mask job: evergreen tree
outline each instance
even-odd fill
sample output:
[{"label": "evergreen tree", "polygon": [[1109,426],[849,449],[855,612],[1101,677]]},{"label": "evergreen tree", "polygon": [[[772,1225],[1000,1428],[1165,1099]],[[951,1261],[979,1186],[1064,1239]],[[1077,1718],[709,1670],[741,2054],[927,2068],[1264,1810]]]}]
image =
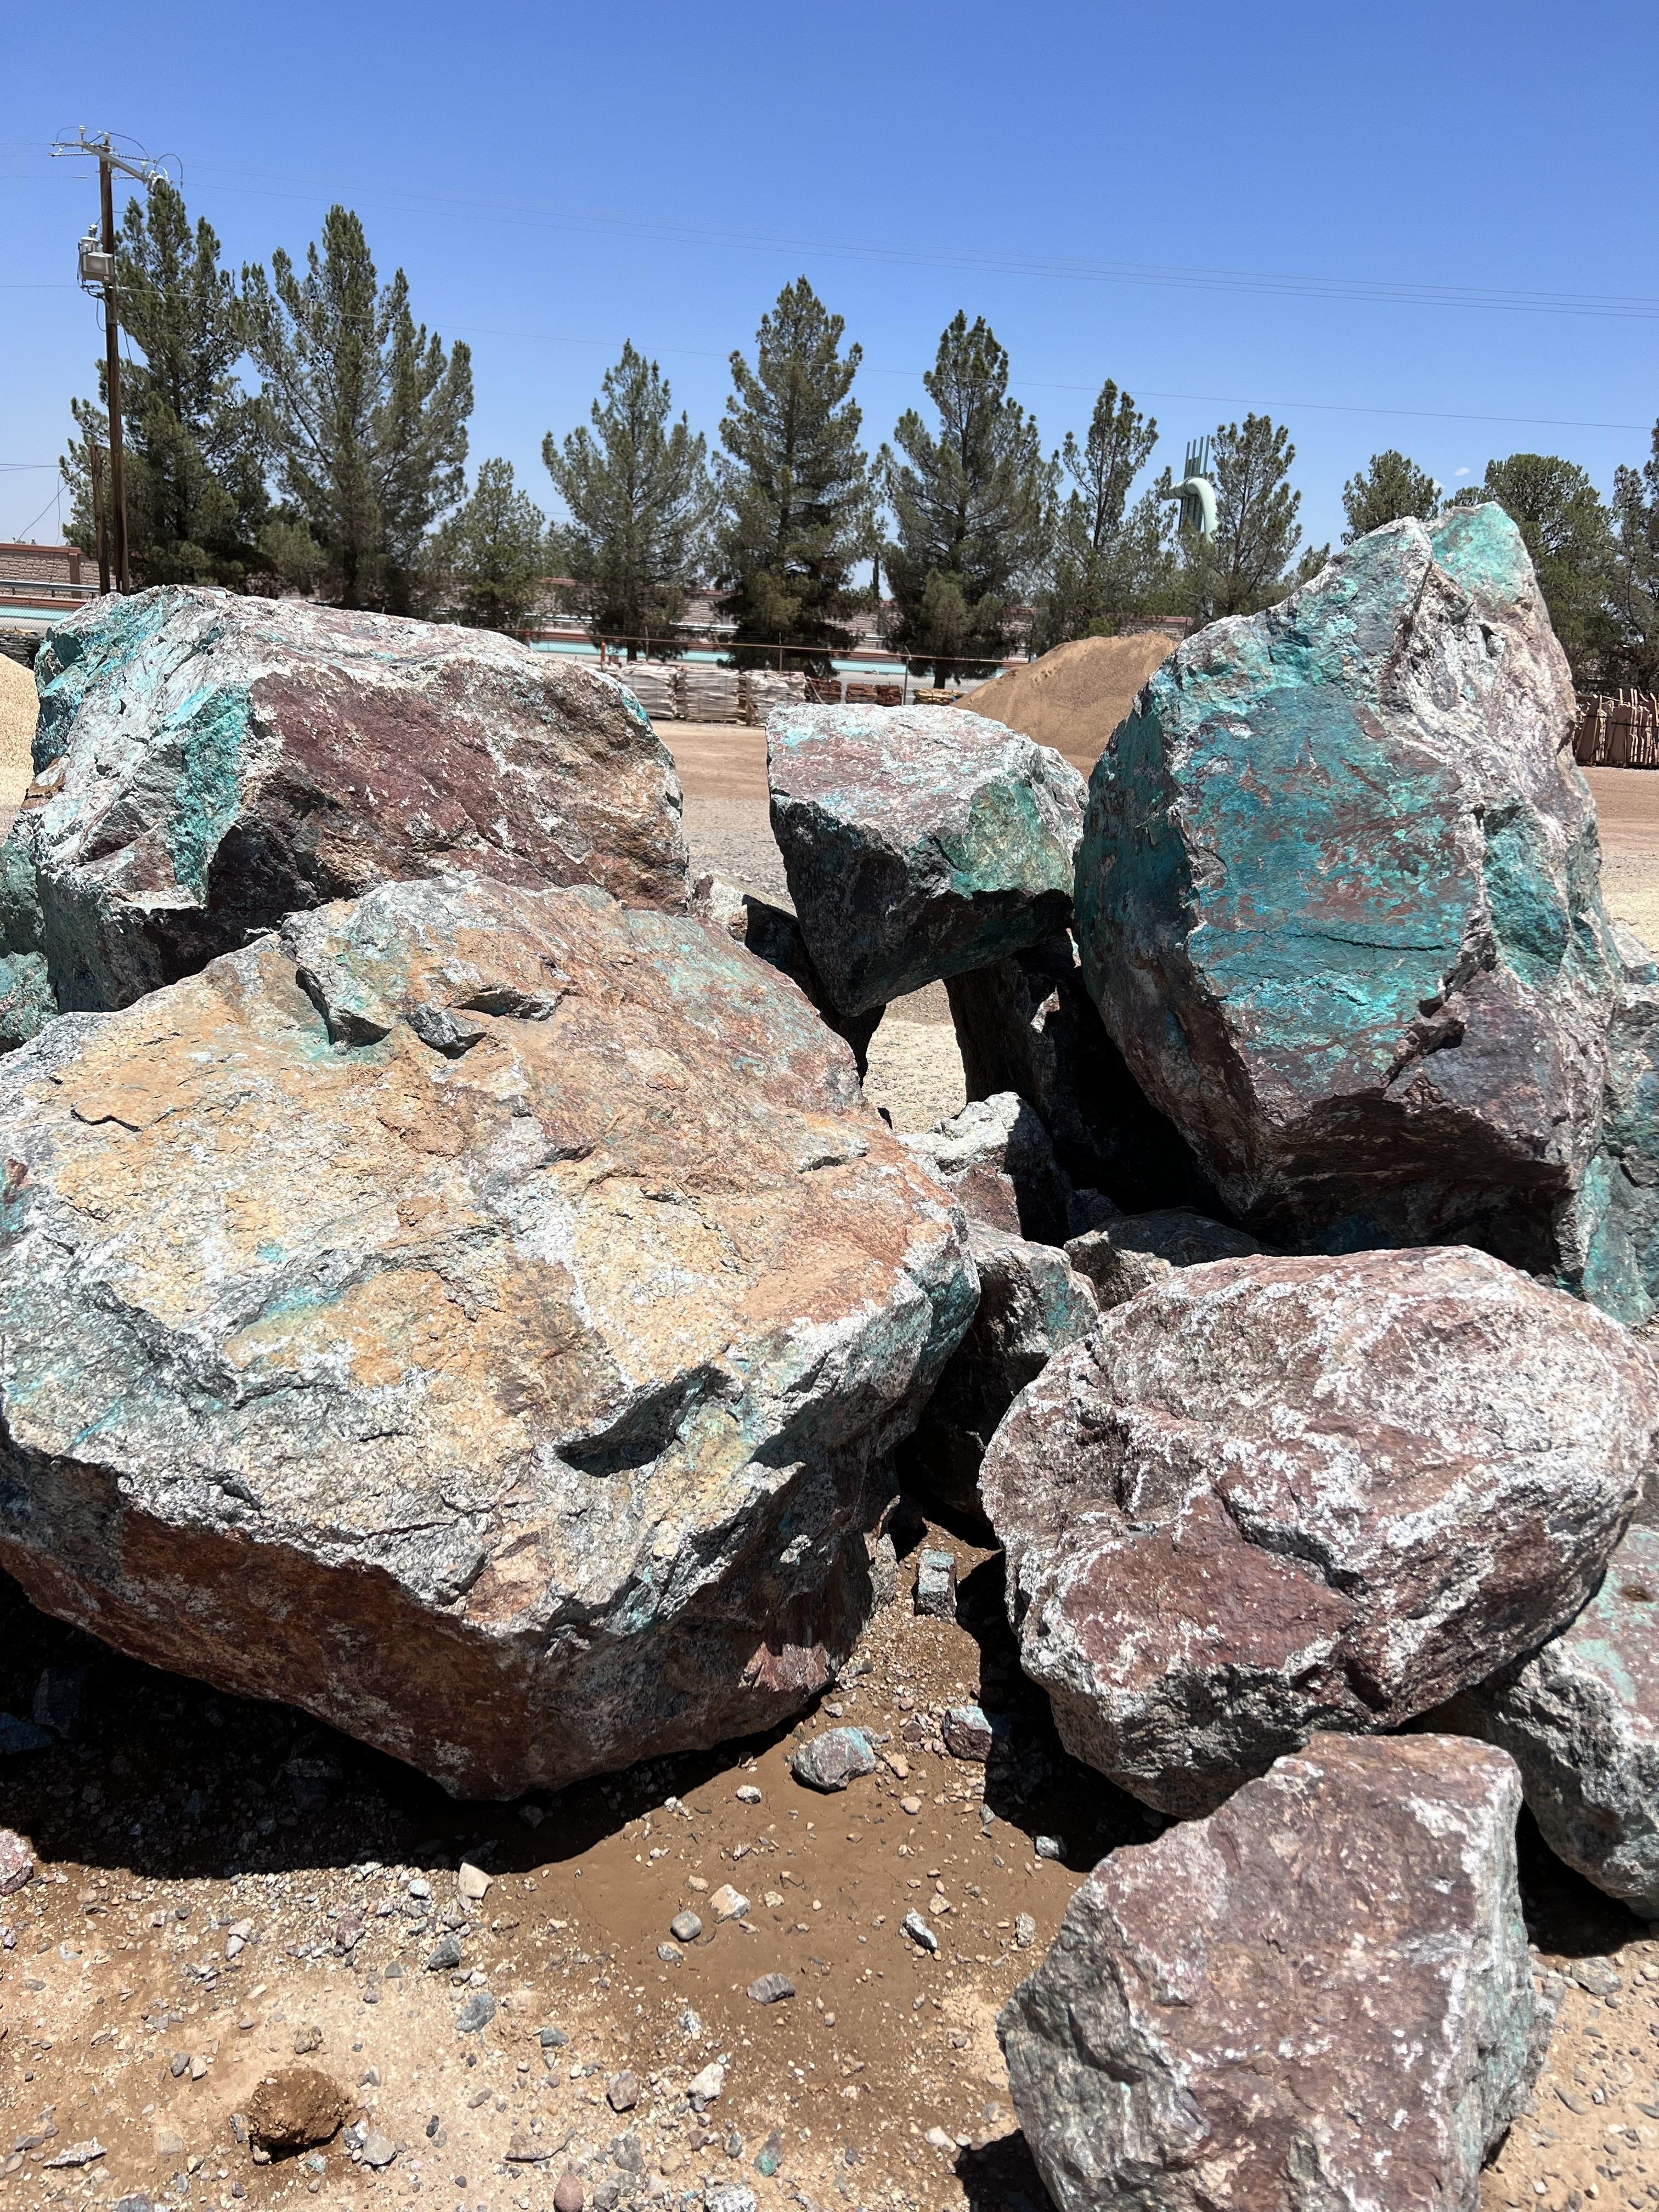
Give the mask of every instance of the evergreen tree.
[{"label": "evergreen tree", "polygon": [[[161,181],[145,201],[136,196],[126,204],[118,247],[118,310],[122,327],[143,356],[128,361],[123,370],[125,472],[130,561],[135,583],[206,582],[240,587],[258,562],[256,545],[266,507],[261,414],[233,373],[245,349],[243,311],[232,275],[219,267],[219,241],[205,219],[191,228],[183,197],[170,182]],[[106,370],[98,363],[99,403],[71,403],[80,435],[63,465],[74,495],[73,529],[81,544],[95,546],[89,468],[107,447]]]},{"label": "evergreen tree", "polygon": [[936,678],[994,668],[1010,641],[1018,596],[1048,553],[1057,468],[1042,456],[1037,425],[1006,392],[1009,359],[981,317],[970,328],[961,311],[942,335],[934,367],[922,380],[940,419],[935,435],[914,409],[902,417],[894,432],[903,461],[884,451],[881,465],[896,532],[883,555],[896,606],[889,641],[915,666],[933,664]]},{"label": "evergreen tree", "polygon": [[[1191,534],[1183,538],[1184,591],[1189,610],[1200,622],[1256,611],[1281,597],[1324,564],[1326,548],[1307,556],[1293,572],[1290,566],[1303,536],[1297,519],[1301,498],[1287,481],[1296,455],[1285,428],[1252,413],[1243,422],[1218,426],[1212,440],[1211,477],[1217,495],[1217,535],[1208,543]],[[1159,497],[1173,496],[1173,483],[1166,469],[1157,489]]]},{"label": "evergreen tree", "polygon": [[843,625],[860,601],[850,582],[854,562],[868,553],[872,503],[867,459],[859,442],[861,411],[848,396],[862,357],[857,343],[841,353],[843,318],[828,313],[805,276],[784,289],[759,325],[754,368],[738,352],[730,356],[734,386],[720,432],[727,457],[715,465],[725,511],[718,540],[721,578],[730,589],[726,611],[735,618],[734,652],[738,662],[776,664],[775,640],[797,641],[810,650],[784,655],[787,665],[827,673],[831,651],[847,649],[854,641]]},{"label": "evergreen tree", "polygon": [[498,458],[481,464],[473,494],[438,532],[431,551],[435,587],[449,617],[467,624],[517,634],[535,606],[538,584],[547,568],[548,538],[545,518],[526,493],[516,489],[512,463]]},{"label": "evergreen tree", "polygon": [[380,288],[359,218],[337,204],[325,219],[321,243],[309,246],[303,277],[282,250],[273,253],[270,278],[258,266],[243,270],[248,347],[264,377],[263,402],[289,507],[262,546],[296,582],[308,568],[342,605],[408,611],[422,572],[424,542],[432,525],[461,495],[472,392],[469,349],[459,341],[449,349],[412,319],[404,271]]},{"label": "evergreen tree", "polygon": [[1433,478],[1396,449],[1373,454],[1365,470],[1346,481],[1341,495],[1348,526],[1342,537],[1345,544],[1391,522],[1411,515],[1430,522],[1440,510],[1440,488]]},{"label": "evergreen tree", "polygon": [[1067,432],[1060,459],[1073,485],[1060,511],[1049,580],[1038,603],[1032,642],[1040,652],[1068,639],[1109,633],[1121,617],[1145,615],[1169,596],[1174,585],[1169,520],[1152,491],[1127,510],[1127,490],[1157,445],[1157,421],[1141,415],[1130,397],[1109,379],[1102,388],[1084,445]]},{"label": "evergreen tree", "polygon": [[713,508],[703,436],[691,434],[685,414],[672,422],[671,387],[654,362],[648,362],[628,342],[591,410],[592,431],[579,428],[559,446],[550,432],[544,440],[543,458],[572,520],[565,537],[568,562],[592,634],[624,637],[632,660],[647,638],[653,653],[673,650],[671,634],[681,621]]},{"label": "evergreen tree", "polygon": [[1659,424],[1655,425],[1649,459],[1639,470],[1621,465],[1615,471],[1613,507],[1617,536],[1615,555],[1610,577],[1610,594],[1619,635],[1606,654],[1602,681],[1650,690],[1659,686]]},{"label": "evergreen tree", "polygon": [[1462,507],[1495,500],[1516,524],[1531,556],[1555,633],[1566,654],[1577,683],[1600,681],[1602,662],[1616,663],[1623,643],[1618,616],[1617,553],[1612,520],[1591,480],[1580,466],[1559,457],[1518,453],[1488,462],[1483,483],[1460,490],[1454,503]]}]

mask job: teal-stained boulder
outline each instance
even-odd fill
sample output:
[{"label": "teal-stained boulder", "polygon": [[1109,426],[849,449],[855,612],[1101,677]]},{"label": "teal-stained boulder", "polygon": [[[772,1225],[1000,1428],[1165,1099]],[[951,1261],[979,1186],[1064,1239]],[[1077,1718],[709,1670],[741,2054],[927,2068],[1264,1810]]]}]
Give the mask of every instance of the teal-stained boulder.
[{"label": "teal-stained boulder", "polygon": [[613,678],[494,633],[188,586],[95,600],[47,634],[35,664],[40,702],[34,764],[59,763],[50,797],[15,823],[0,869],[0,1045],[17,1044],[50,1012],[116,1008],[197,969],[292,911],[360,894],[383,882],[468,869],[526,887],[592,883],[629,903],[684,909],[689,896],[679,787],[671,759],[634,699]]},{"label": "teal-stained boulder", "polygon": [[1653,1317],[1659,1285],[1659,963],[1631,931],[1614,923],[1613,932],[1621,979],[1607,1030],[1606,1082],[1600,1143],[1563,1223],[1562,1277],[1575,1289],[1633,1327]]},{"label": "teal-stained boulder", "polygon": [[1519,1766],[1526,1801],[1547,1844],[1564,1862],[1644,1918],[1659,1920],[1659,1526],[1638,1525],[1631,1528],[1613,1555],[1598,1593],[1569,1627],[1527,1661],[1516,1663],[1443,1708],[1429,1723],[1482,1738],[1505,1750]]},{"label": "teal-stained boulder", "polygon": [[1067,925],[1084,797],[1082,779],[1059,754],[986,719],[954,708],[787,707],[774,709],[767,727],[772,823],[806,946],[835,1006],[854,1014],[1036,944]]},{"label": "teal-stained boulder", "polygon": [[0,1066],[0,1564],[40,1607],[131,1654],[244,1695],[280,1698],[415,1764],[461,1796],[501,1796],[779,1726],[833,1680],[875,1604],[867,1536],[891,1492],[890,1461],[972,1316],[978,1290],[960,1213],[863,1100],[852,1054],[787,979],[696,918],[622,905],[592,886],[539,891],[451,878],[403,883],[306,914],[125,1010],[60,1017]]},{"label": "teal-stained boulder", "polygon": [[1410,519],[1364,537],[1280,606],[1218,623],[1191,639],[1152,677],[1094,771],[1078,872],[1078,933],[1086,984],[1142,1089],[1188,1139],[1236,1217],[1273,1244],[1308,1250],[1463,1241],[1591,1292],[1620,1261],[1604,1249],[1589,1267],[1578,1196],[1600,1145],[1611,1021],[1623,979],[1601,896],[1595,810],[1567,745],[1575,711],[1571,680],[1519,533],[1498,506],[1458,510],[1431,531]]}]

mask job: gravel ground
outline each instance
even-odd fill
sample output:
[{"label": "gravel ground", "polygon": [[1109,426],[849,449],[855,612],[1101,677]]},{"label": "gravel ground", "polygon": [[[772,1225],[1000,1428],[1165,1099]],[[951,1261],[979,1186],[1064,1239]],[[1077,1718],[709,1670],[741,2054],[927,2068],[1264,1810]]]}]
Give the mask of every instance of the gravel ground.
[{"label": "gravel ground", "polygon": [[7,655],[0,653],[0,805],[15,806],[33,779],[32,745],[37,718],[37,691],[33,674]]}]

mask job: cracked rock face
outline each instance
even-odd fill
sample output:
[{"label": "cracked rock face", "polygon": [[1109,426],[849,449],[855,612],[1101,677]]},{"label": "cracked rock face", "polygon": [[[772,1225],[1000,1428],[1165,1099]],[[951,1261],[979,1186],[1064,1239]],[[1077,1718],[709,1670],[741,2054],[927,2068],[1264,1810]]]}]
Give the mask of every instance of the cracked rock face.
[{"label": "cracked rock face", "polygon": [[527,888],[593,883],[628,903],[684,909],[689,894],[679,786],[671,758],[633,698],[615,678],[490,632],[170,586],[93,604],[49,633],[36,667],[42,700],[35,763],[63,762],[56,795],[19,819],[0,865],[0,1045],[18,1043],[58,1011],[110,1009],[192,972],[292,911],[359,895],[380,883],[467,868]]},{"label": "cracked rock face", "polygon": [[1602,1120],[1607,1029],[1621,976],[1601,896],[1594,804],[1566,746],[1576,709],[1571,682],[1518,532],[1498,506],[1452,513],[1431,532],[1407,519],[1363,538],[1279,607],[1213,624],[1184,644],[1152,678],[1095,771],[1078,872],[1078,933],[1085,977],[1109,1029],[1146,1094],[1189,1139],[1234,1214],[1270,1243],[1300,1250],[1468,1242],[1593,1295],[1617,1262],[1582,1245],[1571,1217]]},{"label": "cracked rock face", "polygon": [[999,2021],[1017,2112],[1059,2212],[1123,2207],[1139,2212],[1477,2212],[1482,2160],[1502,2139],[1542,2059],[1554,2008],[1533,1984],[1516,1881],[1514,1833],[1521,1790],[1512,1762],[1488,1747],[1449,1735],[1370,1741],[1321,1735],[1206,1819],[1112,1854],[1076,1893],[1045,1961],[1013,1994]]},{"label": "cracked rock face", "polygon": [[1451,1702],[1436,1719],[1497,1745],[1516,1759],[1528,1804],[1547,1844],[1569,1865],[1643,1917],[1659,1920],[1659,1527],[1632,1526],[1613,1553],[1600,1590],[1574,1621],[1539,1652]]},{"label": "cracked rock face", "polygon": [[1392,1729],[1532,1649],[1572,1619],[1591,1594],[1641,1492],[1659,1422],[1659,1389],[1644,1348],[1617,1322],[1467,1248],[1433,1248],[1326,1258],[1246,1257],[1182,1270],[1105,1314],[1093,1334],[1054,1359],[1015,1402],[986,1453],[979,1493],[1008,1559],[1008,1604],[1025,1672],[1046,1689],[1066,1747],[1151,1805],[1183,1817],[1205,1812],[1318,1729]]},{"label": "cracked rock face", "polygon": [[315,911],[121,1012],[64,1018],[0,1066],[0,1561],[40,1605],[139,1656],[246,1694],[281,1697],[418,1765],[460,1795],[506,1795],[776,1725],[830,1680],[872,1604],[866,1537],[886,1493],[888,1456],[970,1318],[977,1291],[959,1214],[861,1101],[852,1057],[789,981],[696,919],[623,907],[592,888],[535,892],[455,878],[401,884]]},{"label": "cracked rock face", "polygon": [[781,707],[772,711],[767,727],[772,823],[806,946],[833,1003],[845,1015],[876,1007],[933,981],[982,966],[1040,941],[1068,924],[1084,798],[1083,780],[1059,753],[958,708]]}]

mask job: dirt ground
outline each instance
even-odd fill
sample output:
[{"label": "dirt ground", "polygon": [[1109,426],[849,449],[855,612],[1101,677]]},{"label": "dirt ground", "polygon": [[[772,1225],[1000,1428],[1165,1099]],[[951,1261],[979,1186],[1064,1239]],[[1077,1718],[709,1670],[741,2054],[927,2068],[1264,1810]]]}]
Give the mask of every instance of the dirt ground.
[{"label": "dirt ground", "polygon": [[[567,2168],[601,2212],[622,2192],[683,2211],[730,2183],[772,2204],[937,2212],[1048,2212],[1012,2115],[993,2027],[997,2008],[1049,1942],[1078,1879],[1103,1850],[1155,1836],[1162,1823],[1060,1750],[1042,1699],[1023,1682],[1002,1608],[1001,1565],[961,1527],[910,1530],[898,1598],[878,1613],[838,1686],[792,1730],[507,1806],[453,1802],[412,1772],[287,1708],[240,1700],[133,1663],[39,1613],[0,1576],[0,1711],[27,1716],[43,1670],[85,1670],[83,1717],[64,1742],[0,1759],[0,1821],[32,1838],[36,1878],[0,1903],[0,2212],[51,2207],[430,2203],[449,2212],[545,2212]],[[1533,1941],[1571,1984],[1537,2095],[1482,2180],[1482,2212],[1659,2204],[1659,1936],[1560,1867],[1522,1818],[1522,1893]],[[319,2149],[257,2164],[237,2120],[268,2071],[317,2066],[347,2094],[356,2127]],[[833,1797],[799,1785],[786,1765],[794,1743],[844,1718],[880,1738],[881,1769]],[[1659,872],[1659,779],[1608,770],[1597,784],[1609,854]],[[764,814],[696,814],[744,795],[693,789],[687,815],[695,848],[764,857]],[[991,1769],[946,1756],[937,1729],[945,1707],[971,1698],[1006,1723]],[[962,1595],[956,1623],[917,1618],[908,1592],[923,1545],[954,1553]],[[951,1037],[938,986],[878,1031]],[[687,2089],[711,2061],[726,2069],[719,2095],[700,2112]],[[711,1899],[724,1883],[747,1896],[747,1913],[720,1923]],[[767,1974],[785,1974],[795,1994],[764,2005],[747,1992]],[[937,1936],[930,1954],[900,1929],[914,1909]],[[689,1908],[704,1932],[678,1943],[669,1923]],[[451,1933],[459,1961],[428,1966]]]}]

